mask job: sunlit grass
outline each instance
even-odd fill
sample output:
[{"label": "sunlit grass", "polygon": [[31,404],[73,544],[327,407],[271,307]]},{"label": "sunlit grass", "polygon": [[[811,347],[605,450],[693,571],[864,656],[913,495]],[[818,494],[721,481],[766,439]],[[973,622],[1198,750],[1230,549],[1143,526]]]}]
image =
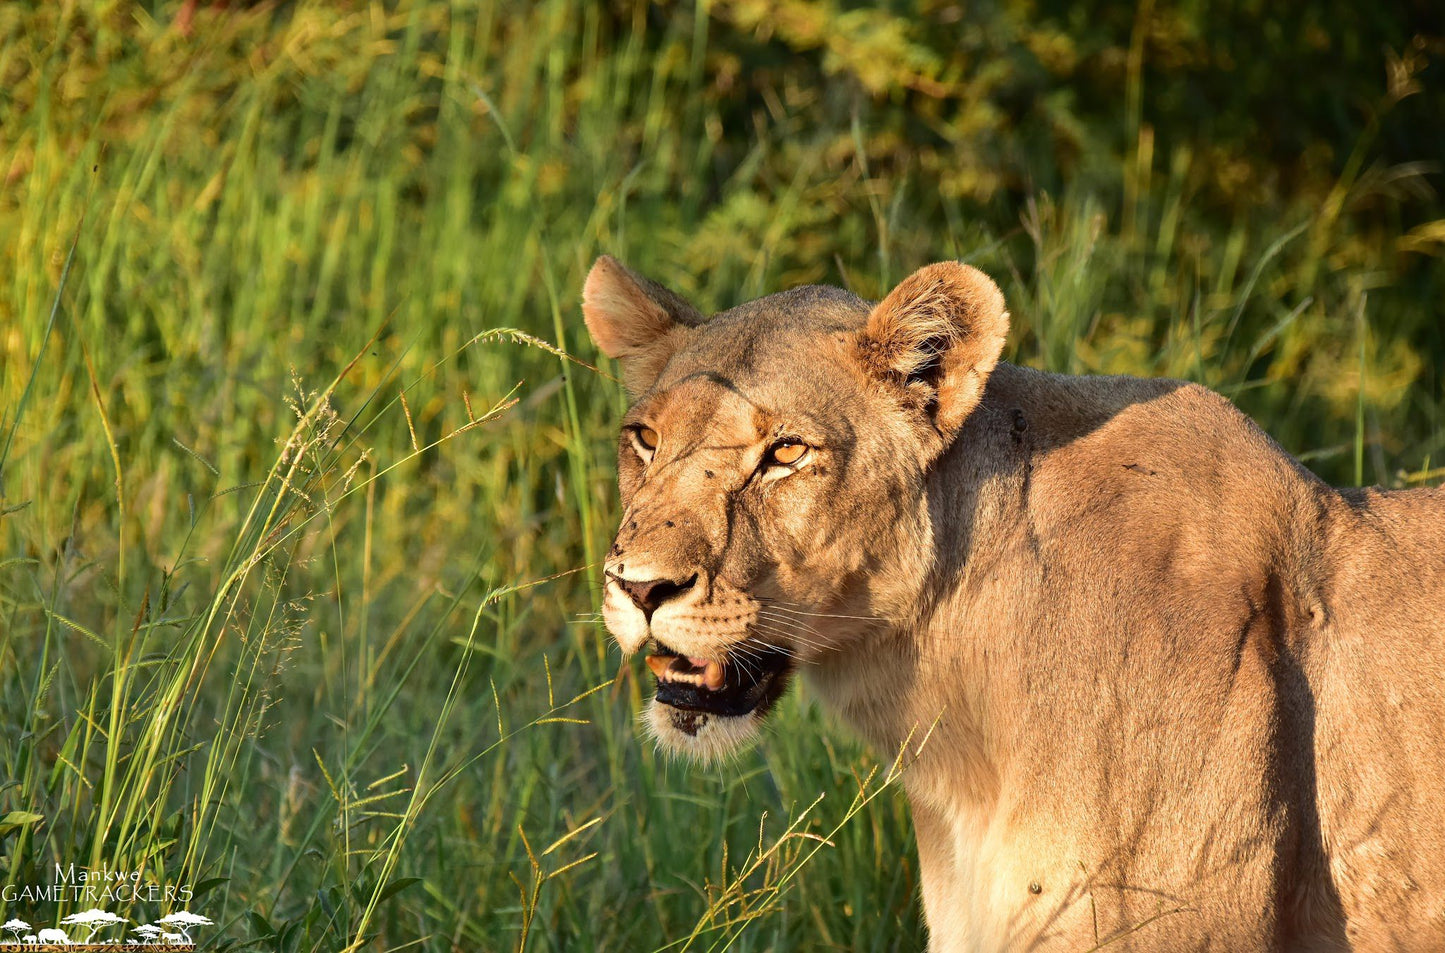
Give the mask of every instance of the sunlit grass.
[{"label": "sunlit grass", "polygon": [[0,471],[0,873],[6,884],[47,883],[55,862],[144,870],[148,878],[194,885],[215,944],[280,950],[427,949],[921,949],[917,870],[889,752],[863,752],[798,695],[783,704],[765,745],[721,769],[690,770],[643,747],[632,722],[646,688],[606,641],[594,616],[598,561],[616,515],[612,432],[625,398],[586,340],[575,299],[588,264],[610,251],[713,309],[802,280],[839,282],[871,296],[931,258],[963,256],[999,277],[1014,311],[1013,359],[1065,371],[1166,374],[1199,379],[1226,392],[1329,477],[1403,484],[1439,481],[1445,448],[1439,380],[1413,341],[1436,308],[1400,300],[1342,211],[1371,181],[1356,172],[1327,212],[1213,230],[1190,216],[1188,150],[1142,162],[1153,143],[1136,127],[1126,224],[1111,193],[1032,194],[999,221],[866,161],[862,126],[833,129],[857,154],[821,150],[777,179],[770,163],[796,147],[788,123],[725,135],[751,144],[721,175],[704,174],[721,149],[700,60],[709,22],[564,4],[301,4],[284,11],[200,8],[190,41],[143,12],[46,5],[0,13],[0,76],[15,78],[0,103]]}]

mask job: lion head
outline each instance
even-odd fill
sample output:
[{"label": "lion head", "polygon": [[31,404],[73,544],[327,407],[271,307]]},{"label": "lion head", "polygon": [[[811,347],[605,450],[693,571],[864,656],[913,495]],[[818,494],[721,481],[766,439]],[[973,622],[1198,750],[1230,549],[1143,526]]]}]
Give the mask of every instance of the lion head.
[{"label": "lion head", "polygon": [[582,301],[586,323],[599,349],[618,361],[633,403],[622,422],[617,461],[624,516],[605,563],[604,621],[626,654],[645,648],[658,685],[645,720],[663,748],[706,760],[731,752],[755,736],[763,719],[799,668],[824,667],[909,615],[924,573],[916,564],[919,537],[928,534],[924,479],[980,398],[1009,326],[1001,293],[990,279],[972,267],[949,261],[922,268],[875,305],[841,289],[812,285],[768,296],[706,318],[680,297],[603,256],[589,272]]}]

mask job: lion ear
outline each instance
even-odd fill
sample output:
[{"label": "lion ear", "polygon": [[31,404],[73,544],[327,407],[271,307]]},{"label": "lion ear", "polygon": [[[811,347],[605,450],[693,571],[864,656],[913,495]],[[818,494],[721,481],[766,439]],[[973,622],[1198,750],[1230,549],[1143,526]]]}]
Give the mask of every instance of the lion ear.
[{"label": "lion ear", "polygon": [[868,373],[900,388],[909,401],[924,409],[945,441],[950,440],[981,399],[986,382],[1001,355],[1010,323],[1001,291],[986,274],[970,266],[952,261],[928,265],[906,278],[874,308],[858,341],[859,357]]},{"label": "lion ear", "polygon": [[666,363],[681,345],[686,328],[702,323],[702,317],[687,301],[658,284],[632,272],[611,256],[603,255],[597,259],[586,279],[583,290],[583,314],[592,339],[603,353],[619,361],[627,390],[634,398],[647,391],[656,381]]}]

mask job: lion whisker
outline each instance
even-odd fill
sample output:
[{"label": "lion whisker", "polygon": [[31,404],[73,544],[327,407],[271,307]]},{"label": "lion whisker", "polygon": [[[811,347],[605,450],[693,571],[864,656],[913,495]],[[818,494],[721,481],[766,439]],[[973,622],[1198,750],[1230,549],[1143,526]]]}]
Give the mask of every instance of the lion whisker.
[{"label": "lion whisker", "polygon": [[[766,649],[780,653],[793,660],[802,661],[801,657],[792,648],[761,639],[754,638],[753,643]],[[746,654],[751,658],[761,662],[761,657],[752,649],[739,646],[737,650]],[[765,632],[769,635],[783,635],[783,633],[775,632]]]},{"label": "lion whisker", "polygon": [[[827,643],[810,640],[799,636],[795,633],[782,629],[774,627],[765,622],[760,622],[754,626],[764,634],[788,640],[819,651],[827,651],[831,648]],[[810,662],[790,648],[761,640],[756,640],[769,648],[781,652],[798,661],[805,662]]]},{"label": "lion whisker", "polygon": [[[760,622],[766,622],[771,625],[777,630],[789,632],[801,641],[808,642],[821,647],[831,641],[827,635],[808,623],[802,621],[774,615],[768,615],[760,609],[758,616]],[[814,637],[810,641],[809,636]]]},{"label": "lion whisker", "polygon": [[784,602],[777,600],[767,600],[766,605],[770,608],[800,616],[876,622],[884,621],[880,616],[864,616],[833,613],[825,613],[802,609],[794,604]]}]

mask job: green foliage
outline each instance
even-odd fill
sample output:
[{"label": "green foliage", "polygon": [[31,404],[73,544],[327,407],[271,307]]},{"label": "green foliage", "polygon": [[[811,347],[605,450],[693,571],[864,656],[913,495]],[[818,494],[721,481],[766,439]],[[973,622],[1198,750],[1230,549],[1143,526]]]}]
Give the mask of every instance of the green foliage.
[{"label": "green foliage", "polygon": [[876,296],[917,265],[956,255],[996,274],[1014,311],[1013,360],[1062,370],[1178,375],[1220,387],[1329,480],[1404,485],[1436,480],[1444,445],[1441,313],[1445,213],[1432,187],[1445,146],[1441,31],[1423,8],[1335,3],[1164,7],[1008,0],[973,5],[729,0],[702,5],[435,2],[347,5],[199,6],[189,36],[175,27],[177,4],[10,4],[0,7],[0,604],[0,880],[47,883],[53,863],[103,863],[197,886],[217,944],[294,951],[423,943],[434,949],[919,949],[923,943],[906,815],[886,758],[842,741],[803,695],[787,702],[765,747],[716,772],[671,767],[639,742],[631,720],[646,689],[609,647],[592,612],[597,561],[616,515],[612,431],[624,398],[582,334],[576,292],[594,255],[609,251],[714,310],[790,284],[828,280]]}]

